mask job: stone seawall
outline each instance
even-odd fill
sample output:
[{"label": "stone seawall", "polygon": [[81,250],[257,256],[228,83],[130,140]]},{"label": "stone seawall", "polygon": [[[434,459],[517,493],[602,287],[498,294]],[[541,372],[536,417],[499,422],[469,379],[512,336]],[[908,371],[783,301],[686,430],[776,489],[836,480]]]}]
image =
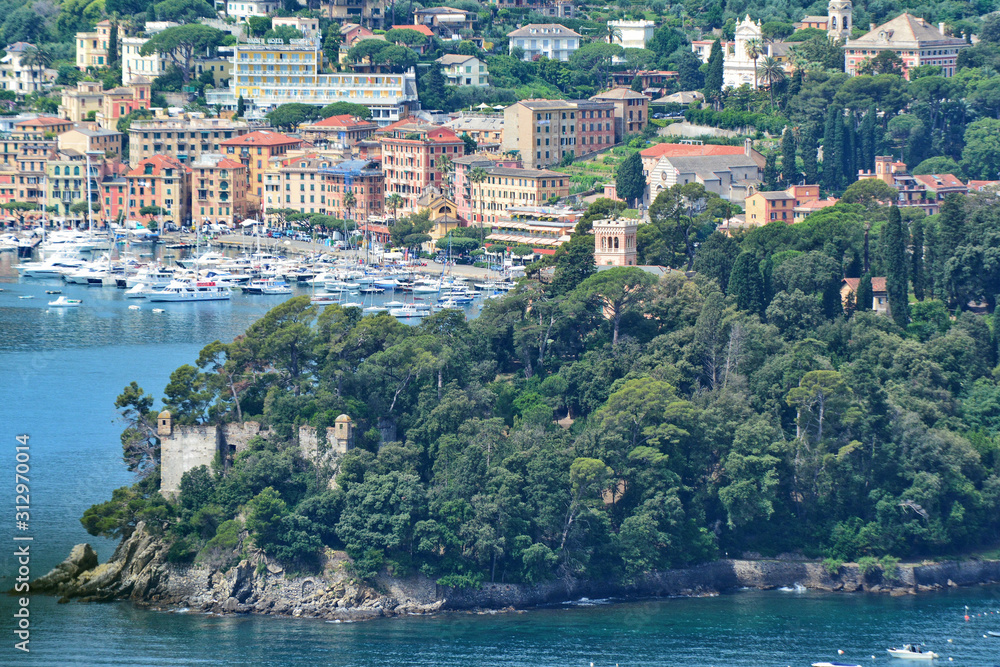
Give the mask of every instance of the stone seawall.
[{"label": "stone seawall", "polygon": [[132,535],[121,543],[109,562],[98,564],[90,545],[78,545],[64,562],[31,585],[35,591],[84,600],[127,599],[140,604],[161,607],[183,606],[206,611],[268,614],[350,620],[449,610],[525,608],[583,598],[625,598],[711,595],[742,588],[767,589],[800,586],[815,590],[906,595],[948,587],[1000,583],[1000,561],[958,561],[930,564],[900,564],[893,580],[886,580],[880,571],[863,575],[856,564],[845,564],[832,574],[819,562],[772,560],[722,560],[689,568],[650,573],[629,584],[564,578],[536,585],[484,583],[479,589],[458,589],[441,586],[424,576],[401,578],[383,576],[372,586],[356,580],[350,573],[350,561],[345,553],[328,551],[317,575],[293,575],[259,551],[226,565],[178,565],[167,562],[168,545],[148,533],[141,522]]}]

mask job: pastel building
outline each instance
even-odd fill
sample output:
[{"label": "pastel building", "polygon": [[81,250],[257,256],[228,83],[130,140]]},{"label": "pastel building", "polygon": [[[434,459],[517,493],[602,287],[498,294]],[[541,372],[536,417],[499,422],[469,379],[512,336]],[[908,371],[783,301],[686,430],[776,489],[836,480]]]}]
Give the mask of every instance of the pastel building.
[{"label": "pastel building", "polygon": [[504,114],[504,131],[502,148],[506,151],[518,151],[525,167],[538,168],[557,164],[567,155],[578,157],[609,148],[615,144],[615,106],[613,102],[590,100],[548,100],[535,99],[520,101],[506,108]]},{"label": "pastel building", "polygon": [[381,147],[383,169],[385,174],[385,193],[387,197],[397,193],[405,202],[398,210],[409,213],[418,211],[417,201],[430,186],[441,190],[443,179],[441,156],[446,156],[451,160],[464,155],[465,142],[449,129],[411,119],[405,119],[380,130],[378,136]]},{"label": "pastel building", "polygon": [[[189,205],[190,199],[189,192],[191,173],[190,168],[180,162],[175,158],[164,155],[155,155],[139,161],[126,175],[129,191],[128,218],[147,222],[153,220],[172,223],[179,226],[190,219]],[[147,206],[156,206],[165,212],[161,215],[144,215],[139,212]]]},{"label": "pastel building", "polygon": [[645,49],[648,41],[652,39],[656,26],[655,22],[650,20],[629,21],[623,20],[616,21],[607,21],[609,27],[617,29],[620,34],[612,37],[611,43],[618,44],[625,48],[630,48]]},{"label": "pastel building", "polygon": [[571,54],[580,48],[582,36],[578,33],[560,24],[529,24],[507,34],[509,41],[509,49],[512,54],[517,47],[523,51],[523,60],[532,61],[545,57],[551,60],[568,61]]},{"label": "pastel building", "polygon": [[629,218],[594,220],[592,228],[595,240],[595,248],[594,255],[596,266],[635,266],[637,262],[636,236],[638,227],[638,220]]},{"label": "pastel building", "polygon": [[76,67],[81,70],[85,70],[93,68],[103,68],[109,66],[107,59],[109,46],[110,35],[112,23],[106,19],[97,23],[93,32],[76,32]]},{"label": "pastel building", "polygon": [[903,60],[905,76],[910,68],[923,65],[934,65],[942,67],[942,76],[951,77],[956,73],[958,53],[970,45],[963,39],[946,35],[944,23],[933,26],[922,18],[905,13],[869,31],[857,40],[847,40],[844,46],[845,58],[845,71],[854,76],[866,61],[874,58],[884,51],[893,51]]}]

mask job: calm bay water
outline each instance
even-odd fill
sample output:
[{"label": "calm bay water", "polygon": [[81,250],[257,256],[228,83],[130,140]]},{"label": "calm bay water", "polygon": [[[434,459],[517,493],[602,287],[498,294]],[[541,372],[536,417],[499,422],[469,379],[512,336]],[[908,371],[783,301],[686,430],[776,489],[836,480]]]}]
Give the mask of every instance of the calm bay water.
[{"label": "calm bay water", "polygon": [[[0,664],[89,665],[325,664],[330,665],[740,665],[806,665],[819,659],[850,660],[866,665],[890,663],[883,649],[907,641],[922,641],[958,665],[981,667],[1000,664],[1000,639],[983,639],[986,630],[1000,630],[1000,588],[976,588],[903,598],[784,592],[741,592],[714,598],[658,600],[609,604],[600,601],[558,606],[519,614],[453,614],[350,624],[276,618],[224,617],[139,610],[128,604],[57,604],[51,597],[32,597],[32,652],[28,657],[13,650],[12,598],[0,596]],[[115,544],[87,535],[78,521],[84,510],[132,480],[121,462],[114,398],[132,380],[159,397],[173,368],[193,361],[201,347],[215,339],[231,340],[282,298],[234,296],[231,302],[163,305],[165,313],[153,314],[149,303],[132,312],[120,291],[64,285],[57,281],[18,281],[10,252],[0,258],[0,370],[0,481],[0,501],[11,504],[0,515],[0,590],[13,586],[13,478],[15,434],[31,435],[32,577],[41,575],[63,559],[73,545],[90,541],[104,561]],[[71,298],[84,298],[85,307],[73,310],[47,309],[45,290],[57,288]],[[966,604],[975,615],[969,623],[962,619]]]}]

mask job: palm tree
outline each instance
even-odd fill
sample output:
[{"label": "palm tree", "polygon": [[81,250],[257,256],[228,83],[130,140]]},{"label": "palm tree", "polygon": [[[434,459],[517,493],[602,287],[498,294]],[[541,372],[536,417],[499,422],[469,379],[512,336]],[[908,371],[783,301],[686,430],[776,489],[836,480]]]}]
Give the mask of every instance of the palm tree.
[{"label": "palm tree", "polygon": [[785,79],[785,73],[782,64],[775,58],[771,56],[765,56],[760,65],[756,71],[756,75],[760,77],[767,85],[769,90],[771,111],[773,112],[774,108],[774,85]]},{"label": "palm tree", "polygon": [[765,53],[765,47],[763,41],[759,38],[753,38],[746,41],[745,44],[746,55],[753,60],[755,77],[754,82],[754,89],[756,90],[758,86],[757,73],[757,61],[759,57]]},{"label": "palm tree", "polygon": [[[437,165],[442,177],[442,193],[446,196],[448,196],[448,187],[450,185],[450,175],[454,168],[454,163],[448,155],[442,154],[438,161]],[[449,185],[445,186],[446,181]]]},{"label": "palm tree", "polygon": [[602,31],[608,43],[614,43],[616,39],[620,44],[622,41],[622,32],[620,27],[608,24],[604,30]]},{"label": "palm tree", "polygon": [[356,198],[353,192],[349,191],[344,194],[342,200],[342,204],[346,212],[345,218],[351,219],[350,211],[355,207],[357,202]]},{"label": "palm tree", "polygon": [[[28,68],[34,82],[38,75],[37,73],[44,73],[44,70],[51,65],[53,59],[51,53],[47,47],[34,47],[26,49],[20,60],[22,66]],[[36,85],[37,90],[41,87]]]},{"label": "palm tree", "polygon": [[402,197],[398,194],[394,193],[387,197],[385,201],[386,206],[390,208],[393,212],[393,219],[397,218],[397,209],[404,204]]},{"label": "palm tree", "polygon": [[488,176],[487,171],[481,167],[477,167],[472,169],[468,176],[469,181],[473,184],[473,195],[475,195],[475,184],[480,184],[478,202],[479,200],[479,217],[480,227],[483,228],[483,218],[482,214],[483,196],[481,184],[485,181]]}]

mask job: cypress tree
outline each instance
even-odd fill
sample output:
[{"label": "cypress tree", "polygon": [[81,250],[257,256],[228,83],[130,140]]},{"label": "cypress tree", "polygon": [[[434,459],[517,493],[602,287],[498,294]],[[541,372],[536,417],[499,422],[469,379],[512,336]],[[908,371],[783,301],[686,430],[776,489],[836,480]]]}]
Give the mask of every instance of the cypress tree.
[{"label": "cypress tree", "polygon": [[923,222],[922,218],[918,217],[913,220],[910,226],[911,242],[912,247],[911,258],[911,279],[914,295],[916,299],[922,301],[924,298],[924,239]]},{"label": "cypress tree", "polygon": [[861,276],[855,300],[856,303],[855,308],[856,311],[871,311],[873,303],[873,293],[871,275],[870,273],[866,273]]},{"label": "cypress tree", "polygon": [[954,256],[958,247],[964,243],[964,236],[965,214],[962,196],[953,192],[945,197],[938,220],[937,239],[937,250],[935,260],[935,279],[940,293],[938,298],[944,299],[952,306],[956,306],[957,289],[948,272],[947,265],[950,258]]},{"label": "cypress tree", "polygon": [[924,242],[922,286],[929,298],[936,298],[935,279],[939,273],[937,269],[938,255],[937,226],[931,221],[924,221],[923,228],[923,234]]},{"label": "cypress tree", "polygon": [[899,326],[904,327],[908,324],[909,319],[908,300],[908,284],[906,254],[906,238],[903,230],[901,214],[898,207],[894,206],[890,210],[889,219],[883,231],[883,251],[884,265],[886,269],[886,287],[892,318]]},{"label": "cypress tree", "polygon": [[786,127],[783,134],[781,146],[782,158],[782,179],[786,186],[792,185],[798,183],[798,171],[796,167],[796,143],[794,135],[790,127]]},{"label": "cypress tree", "polygon": [[723,81],[723,52],[720,40],[717,39],[713,44],[707,64],[705,80],[705,86],[703,93],[706,99],[716,100],[721,92]]},{"label": "cypress tree", "polygon": [[619,166],[616,176],[616,186],[618,197],[630,204],[635,205],[636,200],[642,198],[646,184],[643,174],[641,156],[637,150],[624,160]]},{"label": "cypress tree", "polygon": [[778,189],[779,185],[778,180],[779,180],[777,166],[776,167],[777,156],[772,153],[766,156],[763,177],[767,190],[773,191]]},{"label": "cypress tree", "polygon": [[868,171],[874,171],[874,161],[876,153],[876,108],[872,104],[865,115],[861,125],[860,152],[860,161],[857,169]]},{"label": "cypress tree", "polygon": [[845,186],[854,182],[857,178],[856,166],[857,162],[856,156],[857,150],[857,134],[855,130],[853,116],[849,115],[845,121],[844,136],[842,147],[843,177],[843,182]]},{"label": "cypress tree", "polygon": [[847,135],[847,128],[842,116],[842,114],[838,113],[834,125],[834,144],[836,148],[835,154],[831,156],[833,169],[834,189],[842,189],[844,186],[844,174],[849,146]]},{"label": "cypress tree", "polygon": [[759,263],[755,256],[748,252],[743,252],[737,257],[732,269],[728,286],[729,294],[736,298],[737,309],[762,314],[764,307],[764,286]]},{"label": "cypress tree", "polygon": [[816,130],[815,125],[809,123],[805,128],[801,141],[801,154],[803,166],[803,173],[808,184],[818,184],[819,180],[819,173],[817,159]]},{"label": "cypress tree", "polygon": [[115,21],[111,26],[109,34],[107,57],[107,64],[109,68],[114,68],[119,60],[118,49],[118,25]]},{"label": "cypress tree", "polygon": [[246,105],[245,100],[242,94],[238,98],[237,108],[236,112],[235,117],[240,118],[244,117]]},{"label": "cypress tree", "polygon": [[837,152],[839,145],[837,134],[838,114],[835,108],[831,106],[826,117],[823,140],[823,181],[827,190],[834,190],[838,188],[839,182],[839,172],[838,168],[839,158]]}]

